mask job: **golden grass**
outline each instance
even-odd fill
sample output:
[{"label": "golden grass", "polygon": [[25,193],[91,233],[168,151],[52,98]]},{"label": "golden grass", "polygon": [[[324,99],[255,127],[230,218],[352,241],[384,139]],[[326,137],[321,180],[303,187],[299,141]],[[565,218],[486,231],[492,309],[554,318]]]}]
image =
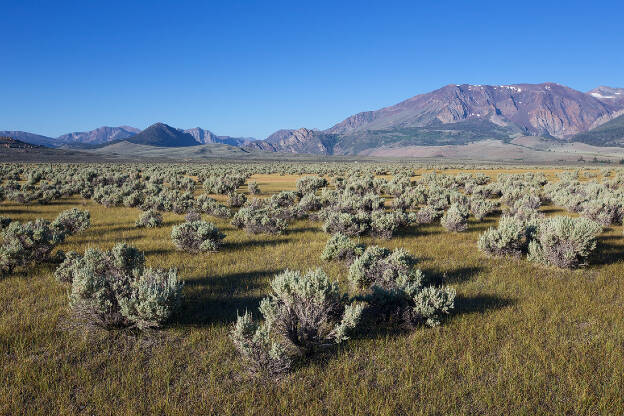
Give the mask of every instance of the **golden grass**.
[{"label": "golden grass", "polygon": [[[170,239],[171,226],[184,220],[182,215],[164,214],[165,227],[158,229],[134,229],[138,209],[108,208],[74,197],[47,206],[0,203],[0,214],[16,219],[53,218],[61,211],[75,206],[91,211],[92,228],[69,239],[59,249],[81,251],[90,246],[108,248],[123,240],[144,251],[150,267],[177,267],[185,283],[183,309],[170,326],[158,332],[138,335],[124,331],[82,331],[71,326],[66,287],[55,281],[51,265],[37,265],[0,279],[0,414],[279,414],[624,414],[624,333],[623,258],[622,227],[612,227],[602,235],[592,266],[572,272],[539,267],[524,260],[486,258],[475,247],[479,234],[498,219],[489,216],[483,223],[472,222],[466,233],[451,234],[436,224],[410,228],[389,241],[363,238],[363,243],[405,248],[421,259],[420,268],[457,289],[456,312],[437,328],[418,328],[410,332],[371,329],[325,355],[318,356],[280,382],[261,382],[247,377],[226,334],[238,314],[247,309],[256,313],[259,300],[267,293],[271,276],[286,268],[303,270],[321,266],[333,277],[345,282],[346,270],[339,264],[324,264],[319,258],[328,236],[320,231],[320,224],[307,221],[294,222],[284,236],[252,236],[233,228],[227,221],[206,217],[227,234],[221,252],[195,255],[176,251]],[[264,195],[293,187],[297,176],[254,175]],[[555,207],[545,207],[550,214],[561,215]]]}]

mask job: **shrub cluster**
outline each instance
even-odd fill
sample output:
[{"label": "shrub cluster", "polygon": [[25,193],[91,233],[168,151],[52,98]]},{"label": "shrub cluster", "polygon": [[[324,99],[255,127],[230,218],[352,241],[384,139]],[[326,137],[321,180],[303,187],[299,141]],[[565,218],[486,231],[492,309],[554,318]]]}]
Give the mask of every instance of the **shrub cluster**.
[{"label": "shrub cluster", "polygon": [[267,234],[280,234],[284,232],[287,226],[287,222],[283,219],[276,215],[276,211],[268,208],[255,208],[252,206],[248,206],[240,209],[234,216],[231,224],[237,228],[243,228],[249,233],[254,234],[258,234],[262,233]]},{"label": "shrub cluster", "polygon": [[83,256],[73,253],[69,254],[56,271],[57,279],[71,284],[70,303],[73,312],[85,322],[106,328],[136,327],[141,328],[158,327],[167,321],[179,306],[182,286],[177,277],[177,273],[173,268],[167,271],[145,268],[145,258],[136,248],[123,244],[117,244],[110,252],[97,249],[87,249]]},{"label": "shrub cluster", "polygon": [[229,194],[228,199],[228,204],[230,207],[234,207],[234,208],[243,206],[247,200],[247,198],[245,194],[234,192],[233,192]]},{"label": "shrub cluster", "polygon": [[48,220],[38,219],[34,221],[23,223],[15,221],[11,222],[2,232],[2,245],[0,245],[0,273],[11,273],[16,267],[30,265],[28,264],[47,262],[50,258],[50,253],[56,245],[64,240],[65,234],[60,232],[51,226]]},{"label": "shrub cluster", "polygon": [[574,268],[585,263],[590,254],[596,247],[596,238],[602,230],[601,226],[595,222],[585,218],[574,218],[562,216],[542,220],[537,227],[536,238],[529,245],[528,259],[534,261],[562,268]]},{"label": "shrub cluster", "polygon": [[260,189],[256,181],[249,181],[248,184],[248,192],[253,195],[257,195],[261,193]]},{"label": "shrub cluster", "polygon": [[466,230],[467,226],[467,221],[469,214],[468,210],[462,205],[455,203],[453,203],[450,207],[444,214],[441,219],[441,224],[446,230],[454,232],[460,232]]},{"label": "shrub cluster", "polygon": [[221,218],[230,218],[232,215],[231,211],[227,208],[214,199],[210,197],[206,194],[201,194],[197,199],[195,206],[196,206],[197,211],[210,215]]},{"label": "shrub cluster", "polygon": [[51,224],[51,227],[55,229],[59,233],[67,235],[72,235],[85,230],[90,226],[90,214],[88,211],[84,211],[73,208],[68,210],[61,212]]},{"label": "shrub cluster", "polygon": [[416,259],[402,249],[389,250],[378,246],[371,246],[366,249],[362,255],[355,260],[349,269],[349,280],[354,289],[364,292],[367,303],[376,311],[378,315],[397,320],[405,325],[412,326],[424,323],[431,326],[439,324],[442,315],[447,314],[454,308],[455,290],[448,287],[436,287],[427,282],[422,272],[414,268]]},{"label": "shrub cluster", "polygon": [[175,245],[178,249],[193,253],[212,251],[216,251],[220,248],[221,243],[225,236],[213,223],[202,221],[194,221],[192,222],[186,222],[176,226],[172,230],[171,237]]},{"label": "shrub cluster", "polygon": [[481,235],[478,241],[478,248],[486,254],[494,256],[510,256],[519,257],[525,252],[528,246],[530,236],[534,231],[534,226],[528,224],[524,221],[518,219],[504,214],[500,219],[497,228],[491,227]]},{"label": "shrub cluster", "polygon": [[296,357],[305,357],[321,349],[347,340],[359,322],[363,309],[362,305],[349,300],[346,295],[340,293],[337,283],[331,281],[320,268],[303,273],[287,270],[275,276],[271,284],[272,293],[260,303],[260,311],[265,321],[260,325],[253,322],[249,313],[239,317],[230,335],[234,344],[246,361],[251,371],[277,375],[288,370]]},{"label": "shrub cluster", "polygon": [[10,222],[2,229],[0,251],[0,274],[10,273],[17,267],[45,262],[50,260],[50,255],[55,246],[64,241],[66,237],[86,229],[90,224],[90,215],[88,211],[81,211],[74,208],[60,213],[52,223],[43,219],[22,223],[15,221]]},{"label": "shrub cluster", "polygon": [[143,227],[148,228],[155,228],[163,226],[163,218],[161,214],[157,210],[151,209],[141,213],[135,224],[136,227],[143,228]]},{"label": "shrub cluster", "polygon": [[321,259],[326,261],[339,260],[344,262],[350,264],[359,256],[363,253],[364,247],[354,242],[347,236],[341,233],[336,233],[329,238],[323,251],[321,257]]},{"label": "shrub cluster", "polygon": [[595,222],[585,218],[573,218],[565,216],[561,216],[550,218],[534,218],[528,221],[504,215],[500,220],[497,229],[491,228],[481,235],[478,244],[479,249],[487,254],[497,256],[514,256],[518,257],[528,252],[528,259],[544,264],[564,268],[574,268],[584,264],[589,256],[596,246],[596,238],[603,228]]},{"label": "shrub cluster", "polygon": [[316,176],[305,176],[298,179],[296,185],[297,192],[301,195],[309,194],[310,193],[315,193],[319,189],[327,186],[327,180],[324,178]]}]

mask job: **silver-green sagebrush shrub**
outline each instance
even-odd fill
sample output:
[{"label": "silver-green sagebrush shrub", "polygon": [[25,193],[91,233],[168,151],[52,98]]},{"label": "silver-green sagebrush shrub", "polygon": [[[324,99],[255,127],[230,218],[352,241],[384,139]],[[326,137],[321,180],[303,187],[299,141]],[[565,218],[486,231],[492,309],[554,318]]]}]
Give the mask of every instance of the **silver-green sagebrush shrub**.
[{"label": "silver-green sagebrush shrub", "polygon": [[401,248],[391,251],[385,248],[377,246],[371,246],[366,249],[362,255],[357,258],[349,268],[349,280],[352,286],[357,289],[365,289],[374,286],[384,287],[386,283],[391,284],[398,276],[413,273],[421,273],[412,268],[417,263],[417,259]]},{"label": "silver-green sagebrush shrub", "polygon": [[194,211],[189,211],[185,216],[185,220],[186,222],[190,222],[201,221],[202,219],[200,214]]},{"label": "silver-green sagebrush shrub", "polygon": [[336,233],[329,238],[323,251],[320,259],[327,261],[340,260],[350,265],[352,261],[363,253],[364,247],[354,242],[347,236],[341,233]]},{"label": "silver-green sagebrush shrub", "polygon": [[278,377],[288,372],[292,365],[292,358],[281,343],[273,339],[270,334],[270,329],[266,323],[260,324],[255,321],[250,313],[246,312],[243,315],[238,317],[237,321],[230,333],[230,337],[235,347],[243,359],[248,369],[252,374],[263,375]]},{"label": "silver-green sagebrush shrub", "polygon": [[523,221],[511,216],[504,215],[500,218],[498,228],[491,227],[482,234],[478,241],[478,248],[486,254],[493,256],[510,256],[519,257],[525,252],[529,241],[530,230],[528,225]]},{"label": "silver-green sagebrush shrub", "polygon": [[604,198],[604,199],[588,201],[582,204],[581,216],[594,221],[604,226],[610,226],[610,225],[621,221],[624,211],[623,204],[617,198],[614,197],[610,198]]},{"label": "silver-green sagebrush shrub", "polygon": [[231,207],[240,207],[244,205],[247,200],[247,198],[245,194],[234,192],[229,194],[228,199],[228,205]]},{"label": "silver-green sagebrush shrub", "polygon": [[231,223],[237,228],[244,228],[249,234],[281,234],[286,230],[287,224],[286,220],[280,218],[275,210],[268,208],[256,208],[252,206],[247,206],[240,209],[234,216]]},{"label": "silver-green sagebrush shrub", "polygon": [[253,195],[257,195],[261,193],[260,189],[256,181],[249,181],[248,184],[248,192]]},{"label": "silver-green sagebrush shrub", "polygon": [[319,210],[322,208],[321,199],[313,193],[308,193],[303,196],[300,200],[298,204],[298,208],[303,212],[314,212]]},{"label": "silver-green sagebrush shrub", "polygon": [[596,238],[602,230],[601,226],[594,221],[584,218],[573,218],[565,216],[559,216],[542,220],[537,227],[536,237],[529,245],[529,252],[528,259],[536,262],[561,268],[574,268],[584,264],[596,246]]},{"label": "silver-green sagebrush shrub", "polygon": [[197,199],[195,203],[195,208],[200,212],[217,217],[222,218],[230,218],[232,215],[231,211],[226,207],[221,204],[217,201],[206,194],[201,194]]},{"label": "silver-green sagebrush shrub", "polygon": [[225,236],[213,223],[202,221],[196,221],[192,222],[186,222],[176,226],[172,230],[171,237],[176,247],[180,250],[184,250],[193,253],[213,251],[217,251],[221,245],[221,243]]},{"label": "silver-green sagebrush shrub", "polygon": [[148,268],[143,271],[142,275],[137,279],[132,280],[130,284],[129,296],[124,297],[119,300],[122,315],[128,320],[140,328],[157,327],[169,320],[174,311],[178,309],[180,302],[181,285],[177,276],[177,271],[173,269],[165,270],[161,270]]},{"label": "silver-green sagebrush shrub", "polygon": [[327,180],[324,178],[316,176],[305,176],[298,179],[296,185],[297,191],[300,195],[304,195],[310,193],[314,193],[319,189],[327,186]]},{"label": "silver-green sagebrush shrub", "polygon": [[496,204],[493,200],[486,199],[479,197],[473,197],[470,201],[470,210],[476,220],[480,221],[489,214],[493,212],[496,208]]},{"label": "silver-green sagebrush shrub", "polygon": [[70,306],[75,315],[87,323],[109,329],[113,328],[134,327],[142,328],[157,327],[166,322],[179,305],[182,284],[178,282],[177,273],[173,268],[167,271],[148,269],[144,268],[145,258],[136,248],[119,243],[110,252],[97,249],[88,249],[83,256],[68,256],[57,272],[57,277],[64,276],[63,281],[71,281]]},{"label": "silver-green sagebrush shrub", "polygon": [[396,249],[392,251],[378,246],[372,246],[367,248],[363,254],[353,262],[349,269],[349,280],[353,288],[359,291],[364,291],[364,298],[378,315],[391,319],[397,319],[402,325],[414,326],[422,323],[432,326],[439,324],[442,316],[449,313],[454,308],[455,290],[448,287],[438,287],[428,284],[422,272],[414,267],[417,260],[403,249]]},{"label": "silver-green sagebrush shrub", "polygon": [[240,186],[245,183],[246,178],[241,176],[235,175],[224,175],[222,176],[211,176],[206,179],[203,184],[205,191],[209,193],[217,194],[221,194],[225,195],[234,192]]},{"label": "silver-green sagebrush shrub", "polygon": [[161,214],[157,210],[151,209],[141,213],[135,224],[136,227],[141,228],[155,228],[163,226],[163,219]]},{"label": "silver-green sagebrush shrub", "polygon": [[12,272],[15,267],[24,266],[34,263],[41,263],[50,260],[50,254],[56,245],[64,240],[66,234],[52,227],[48,220],[38,219],[34,221],[23,223],[15,221],[11,222],[2,232],[1,236],[0,255],[0,274]]},{"label": "silver-green sagebrush shrub", "polygon": [[450,207],[444,214],[441,219],[441,224],[446,230],[454,232],[460,232],[465,231],[467,227],[468,211],[464,206],[456,203],[453,203]]},{"label": "silver-green sagebrush shrub", "polygon": [[429,224],[434,222],[440,216],[440,212],[433,207],[429,205],[425,205],[416,212],[415,218],[417,223],[422,224]]},{"label": "silver-green sagebrush shrub", "polygon": [[370,215],[365,212],[358,212],[354,214],[347,212],[339,212],[329,211],[323,226],[323,232],[334,234],[339,232],[349,236],[358,236],[364,234],[370,230]]},{"label": "silver-green sagebrush shrub", "polygon": [[248,314],[239,317],[231,335],[235,345],[239,351],[250,363],[251,368],[257,369],[287,371],[290,366],[291,357],[304,357],[328,346],[346,341],[351,333],[358,325],[363,309],[363,305],[349,300],[347,296],[341,293],[336,282],[331,282],[326,274],[320,268],[303,273],[287,270],[275,276],[271,284],[272,293],[260,303],[260,311],[264,319],[263,325],[255,325]]},{"label": "silver-green sagebrush shrub", "polygon": [[74,273],[74,269],[77,263],[81,261],[82,257],[80,254],[74,251],[70,251],[64,255],[63,261],[57,268],[55,272],[55,276],[58,281],[64,283],[72,283]]},{"label": "silver-green sagebrush shrub", "polygon": [[51,224],[51,226],[60,233],[67,235],[72,235],[85,230],[90,226],[90,214],[88,211],[84,211],[74,208],[61,212]]},{"label": "silver-green sagebrush shrub", "polygon": [[320,268],[303,273],[287,270],[275,276],[271,284],[272,294],[261,302],[260,310],[269,328],[294,347],[303,355],[313,352],[318,348],[329,344],[343,342],[349,338],[349,333],[358,325],[363,306],[354,302],[350,302],[347,296],[341,293],[337,283],[331,281]]}]

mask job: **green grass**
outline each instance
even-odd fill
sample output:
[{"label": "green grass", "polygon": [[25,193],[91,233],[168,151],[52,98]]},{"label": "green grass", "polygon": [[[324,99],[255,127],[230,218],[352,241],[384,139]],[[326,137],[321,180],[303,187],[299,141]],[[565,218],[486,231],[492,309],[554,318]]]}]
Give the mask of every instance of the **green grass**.
[{"label": "green grass", "polygon": [[[247,377],[227,334],[238,313],[248,310],[256,313],[259,300],[267,294],[271,276],[286,268],[303,270],[320,266],[334,278],[346,283],[346,270],[339,264],[324,264],[319,258],[328,236],[320,231],[320,224],[303,220],[292,224],[284,236],[251,236],[230,226],[229,222],[206,216],[227,234],[221,252],[195,255],[175,251],[170,238],[171,226],[184,220],[182,216],[166,213],[163,229],[134,229],[139,209],[108,208],[74,197],[47,206],[0,203],[0,214],[19,220],[55,217],[60,211],[74,206],[91,211],[92,227],[62,244],[59,249],[83,251],[90,246],[108,248],[123,240],[144,251],[150,267],[177,267],[185,284],[183,309],[164,330],[140,334],[127,331],[87,331],[73,325],[67,305],[67,288],[53,278],[53,267],[44,264],[20,270],[0,280],[0,414],[279,414],[528,414],[624,414],[624,295],[624,247],[621,227],[613,227],[603,233],[591,266],[573,272],[540,267],[525,260],[487,258],[475,247],[479,234],[498,220],[491,216],[481,223],[472,222],[466,233],[451,234],[436,224],[410,228],[389,241],[364,238],[363,243],[405,248],[420,259],[419,268],[457,289],[456,311],[437,328],[418,328],[410,332],[370,328],[348,342],[312,360],[279,382],[263,382]],[[257,176],[260,187],[266,194],[294,187],[295,176]],[[562,215],[555,207],[545,207],[550,214]]]}]

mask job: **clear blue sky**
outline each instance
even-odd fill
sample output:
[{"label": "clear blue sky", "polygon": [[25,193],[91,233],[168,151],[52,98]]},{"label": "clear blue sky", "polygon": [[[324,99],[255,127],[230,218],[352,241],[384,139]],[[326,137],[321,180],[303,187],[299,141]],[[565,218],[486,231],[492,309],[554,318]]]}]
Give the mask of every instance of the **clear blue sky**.
[{"label": "clear blue sky", "polygon": [[159,120],[182,129],[199,126],[222,135],[265,137],[279,128],[327,128],[354,113],[380,108],[450,83],[496,84],[554,81],[585,91],[599,85],[624,86],[624,8],[621,1],[578,2],[526,1],[517,2],[439,1],[423,2],[245,1],[52,1],[0,0],[2,23],[0,42],[0,130],[22,130],[53,136],[72,131],[88,130],[104,125],[131,125],[142,129]]}]

